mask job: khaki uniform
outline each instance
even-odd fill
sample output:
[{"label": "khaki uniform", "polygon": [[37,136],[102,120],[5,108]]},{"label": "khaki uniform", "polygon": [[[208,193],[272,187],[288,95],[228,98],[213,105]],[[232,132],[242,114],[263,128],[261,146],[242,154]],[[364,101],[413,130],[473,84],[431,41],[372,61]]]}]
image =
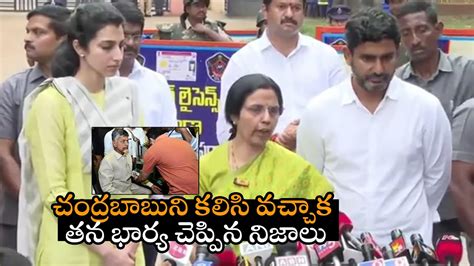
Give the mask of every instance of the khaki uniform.
[{"label": "khaki uniform", "polygon": [[[203,33],[197,33],[192,29],[190,24],[186,21],[185,23],[179,23],[158,25],[159,39],[183,40],[204,41],[214,41],[210,37]],[[222,28],[223,23],[215,21],[209,20],[205,20],[203,24],[207,27],[214,31],[222,36],[229,37]]]},{"label": "khaki uniform", "polygon": [[151,16],[152,4],[152,0],[138,0],[138,6],[141,11],[142,12],[144,16]]}]

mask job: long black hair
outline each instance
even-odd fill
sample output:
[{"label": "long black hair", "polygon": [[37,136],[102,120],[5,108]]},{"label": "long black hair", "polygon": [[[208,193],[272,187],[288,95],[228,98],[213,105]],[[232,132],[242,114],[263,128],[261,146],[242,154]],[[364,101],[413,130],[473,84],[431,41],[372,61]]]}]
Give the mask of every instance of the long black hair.
[{"label": "long black hair", "polygon": [[236,135],[237,131],[237,125],[234,124],[232,120],[232,116],[239,117],[242,108],[246,99],[249,96],[259,89],[270,89],[274,91],[277,97],[278,102],[280,109],[280,115],[283,111],[283,99],[280,87],[279,88],[278,84],[269,77],[262,74],[250,74],[242,77],[237,80],[230,88],[226,99],[225,110],[225,117],[227,122],[231,124],[231,135],[229,140],[233,139]]},{"label": "long black hair", "polygon": [[53,77],[57,77],[74,76],[78,70],[80,62],[79,57],[73,47],[73,41],[78,40],[80,47],[87,48],[91,40],[94,39],[98,31],[108,25],[120,26],[124,23],[124,19],[120,12],[110,3],[88,3],[79,5],[70,17],[69,24],[69,30],[67,36],[67,40],[62,43],[54,56],[51,69]]}]

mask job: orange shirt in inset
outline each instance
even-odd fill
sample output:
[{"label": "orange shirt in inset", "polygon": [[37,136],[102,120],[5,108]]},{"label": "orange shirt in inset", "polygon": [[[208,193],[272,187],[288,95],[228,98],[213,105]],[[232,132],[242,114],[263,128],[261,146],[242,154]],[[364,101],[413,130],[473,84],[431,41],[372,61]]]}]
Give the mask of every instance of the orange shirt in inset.
[{"label": "orange shirt in inset", "polygon": [[169,194],[179,194],[183,195],[188,194],[198,194],[198,160],[194,151],[189,143],[183,140],[172,138],[162,134],[147,151],[144,156],[144,160],[143,173],[147,175],[153,172],[153,167],[157,167],[162,176],[169,185]]}]

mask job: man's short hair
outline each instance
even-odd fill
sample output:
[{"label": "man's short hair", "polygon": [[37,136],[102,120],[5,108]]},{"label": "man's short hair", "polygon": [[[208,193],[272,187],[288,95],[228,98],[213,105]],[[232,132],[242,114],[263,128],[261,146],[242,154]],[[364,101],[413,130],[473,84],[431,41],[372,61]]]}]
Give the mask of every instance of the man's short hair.
[{"label": "man's short hair", "polygon": [[135,4],[129,1],[117,1],[119,2],[114,2],[113,5],[123,16],[128,23],[140,25],[142,32],[144,28],[145,20],[143,14],[138,8]]},{"label": "man's short hair", "polygon": [[400,43],[400,34],[395,17],[387,13],[380,9],[370,8],[361,11],[352,16],[345,26],[345,33],[347,42],[347,46],[352,53],[356,47],[366,42],[379,42],[385,39],[393,40],[396,46],[398,47]]},{"label": "man's short hair", "polygon": [[438,22],[438,18],[436,10],[434,6],[430,3],[422,1],[416,1],[414,2],[409,2],[401,6],[401,7],[397,15],[398,19],[407,15],[421,12],[425,12],[427,16],[429,22],[433,25],[434,25]]},{"label": "man's short hair", "polygon": [[169,128],[157,127],[152,127],[147,131],[146,135],[148,139],[156,139],[161,135],[167,133],[169,130]]},{"label": "man's short hair", "polygon": [[40,15],[49,18],[51,21],[50,26],[58,37],[61,37],[67,34],[68,28],[67,22],[70,16],[71,12],[66,8],[62,6],[54,5],[44,5],[46,6],[41,6],[31,11],[27,15],[28,20],[35,16]]},{"label": "man's short hair", "polygon": [[121,128],[117,128],[112,131],[112,141],[116,141],[119,137],[127,137],[128,139],[129,135],[128,132],[125,130]]},{"label": "man's short hair", "polygon": [[[270,5],[272,1],[273,0],[263,0],[263,4],[266,6]],[[302,0],[304,6],[306,4],[306,0]]]}]

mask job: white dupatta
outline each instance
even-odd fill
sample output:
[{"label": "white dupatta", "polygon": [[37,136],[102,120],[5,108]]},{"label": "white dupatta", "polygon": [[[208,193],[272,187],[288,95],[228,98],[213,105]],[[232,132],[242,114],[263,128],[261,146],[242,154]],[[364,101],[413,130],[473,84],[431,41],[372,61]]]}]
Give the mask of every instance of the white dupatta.
[{"label": "white dupatta", "polygon": [[[53,86],[65,97],[70,104],[74,113],[76,129],[78,133],[81,155],[83,163],[83,173],[90,174],[92,167],[91,128],[99,126],[112,126],[129,127],[138,125],[139,110],[138,105],[137,88],[134,82],[126,78],[114,77],[106,79],[105,94],[105,106],[103,111],[95,104],[86,88],[73,77],[65,77],[46,80],[37,88],[30,93],[25,100],[23,111],[23,121],[27,121],[28,114],[36,97],[45,89]],[[18,139],[21,164],[21,184],[19,196],[19,207],[17,241],[17,251],[27,257],[34,265],[36,248],[38,244],[40,226],[44,207],[41,200],[37,181],[32,164],[28,141],[23,128]]]}]

